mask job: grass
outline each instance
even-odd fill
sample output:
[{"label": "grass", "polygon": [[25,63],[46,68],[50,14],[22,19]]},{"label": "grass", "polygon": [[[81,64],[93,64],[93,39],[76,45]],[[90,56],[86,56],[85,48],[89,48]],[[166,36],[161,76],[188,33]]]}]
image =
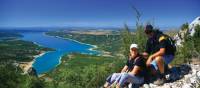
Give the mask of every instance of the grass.
[{"label": "grass", "polygon": [[55,71],[62,69],[64,72],[64,69],[68,70],[72,70],[86,67],[91,65],[95,65],[99,66],[107,64],[112,63],[116,60],[116,61],[120,61],[117,59],[109,57],[97,56],[93,55],[79,54],[71,54],[69,55],[64,55],[62,58],[62,62],[56,69],[55,68],[53,72],[57,72]]},{"label": "grass", "polygon": [[58,87],[67,87],[72,88],[70,87],[83,88],[94,88],[99,87],[104,83],[107,76],[114,72],[115,72],[119,71],[124,63],[123,64],[123,60],[120,60],[116,58],[105,57],[101,56],[88,55],[82,54],[69,54],[71,55],[67,55],[63,56],[62,61],[62,63],[55,69],[48,73],[47,74],[44,78],[51,78],[54,80],[50,82],[47,82],[48,85],[46,86],[50,87],[54,86],[53,83]]}]

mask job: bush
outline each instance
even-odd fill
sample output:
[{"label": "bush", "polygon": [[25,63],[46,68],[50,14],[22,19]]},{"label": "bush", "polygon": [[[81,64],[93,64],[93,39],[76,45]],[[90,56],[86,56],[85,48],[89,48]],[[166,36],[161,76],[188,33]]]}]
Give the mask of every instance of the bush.
[{"label": "bush", "polygon": [[19,68],[15,67],[12,64],[2,63],[0,65],[0,88],[43,88],[44,82],[39,79],[31,76],[25,75],[21,75],[22,72],[21,72]]},{"label": "bush", "polygon": [[[190,63],[192,58],[199,58],[200,56],[200,44],[199,46],[200,42],[200,27],[198,24],[195,28],[195,34],[192,36],[190,36],[188,32],[185,34],[184,41],[182,44],[184,46],[178,47],[175,60],[174,59],[173,64],[179,64],[188,63],[188,62]],[[188,27],[186,24],[181,27],[182,29]]]}]

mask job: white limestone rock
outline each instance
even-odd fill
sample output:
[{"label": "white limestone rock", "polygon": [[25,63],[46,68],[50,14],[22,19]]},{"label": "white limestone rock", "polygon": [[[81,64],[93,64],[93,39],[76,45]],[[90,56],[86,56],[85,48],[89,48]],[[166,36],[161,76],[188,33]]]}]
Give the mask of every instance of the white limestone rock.
[{"label": "white limestone rock", "polygon": [[[151,83],[149,84],[145,84],[141,87],[144,88],[197,88],[199,85],[200,87],[199,83],[200,85],[200,69],[199,71],[200,65],[180,65],[183,67],[180,67],[180,68],[183,73],[180,75],[184,75],[182,76],[184,77],[178,80],[173,81],[166,83],[161,86],[158,86]],[[169,75],[165,76],[169,78]]]}]

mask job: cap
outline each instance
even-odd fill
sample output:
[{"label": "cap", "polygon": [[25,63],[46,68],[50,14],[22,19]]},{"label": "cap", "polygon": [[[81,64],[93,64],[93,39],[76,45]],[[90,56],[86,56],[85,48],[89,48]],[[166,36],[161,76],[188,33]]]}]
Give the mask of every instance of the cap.
[{"label": "cap", "polygon": [[138,45],[136,44],[131,44],[130,49],[134,48],[138,49]]}]

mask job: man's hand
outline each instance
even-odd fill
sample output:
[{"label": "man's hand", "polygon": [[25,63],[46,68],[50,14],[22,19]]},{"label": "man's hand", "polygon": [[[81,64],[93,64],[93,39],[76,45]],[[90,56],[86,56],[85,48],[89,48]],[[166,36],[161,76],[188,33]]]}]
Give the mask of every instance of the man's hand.
[{"label": "man's hand", "polygon": [[149,57],[146,63],[147,66],[151,66],[150,65],[154,58],[156,58],[158,56],[163,56],[165,52],[165,48],[160,48],[160,50],[152,55],[150,56]]},{"label": "man's hand", "polygon": [[150,55],[148,59],[150,59],[152,61],[154,59],[153,55]]},{"label": "man's hand", "polygon": [[148,53],[144,52],[142,54],[145,59],[148,59]]},{"label": "man's hand", "polygon": [[150,58],[147,59],[146,65],[149,66],[150,66],[152,61],[153,61],[154,57],[152,55],[148,57]]}]

